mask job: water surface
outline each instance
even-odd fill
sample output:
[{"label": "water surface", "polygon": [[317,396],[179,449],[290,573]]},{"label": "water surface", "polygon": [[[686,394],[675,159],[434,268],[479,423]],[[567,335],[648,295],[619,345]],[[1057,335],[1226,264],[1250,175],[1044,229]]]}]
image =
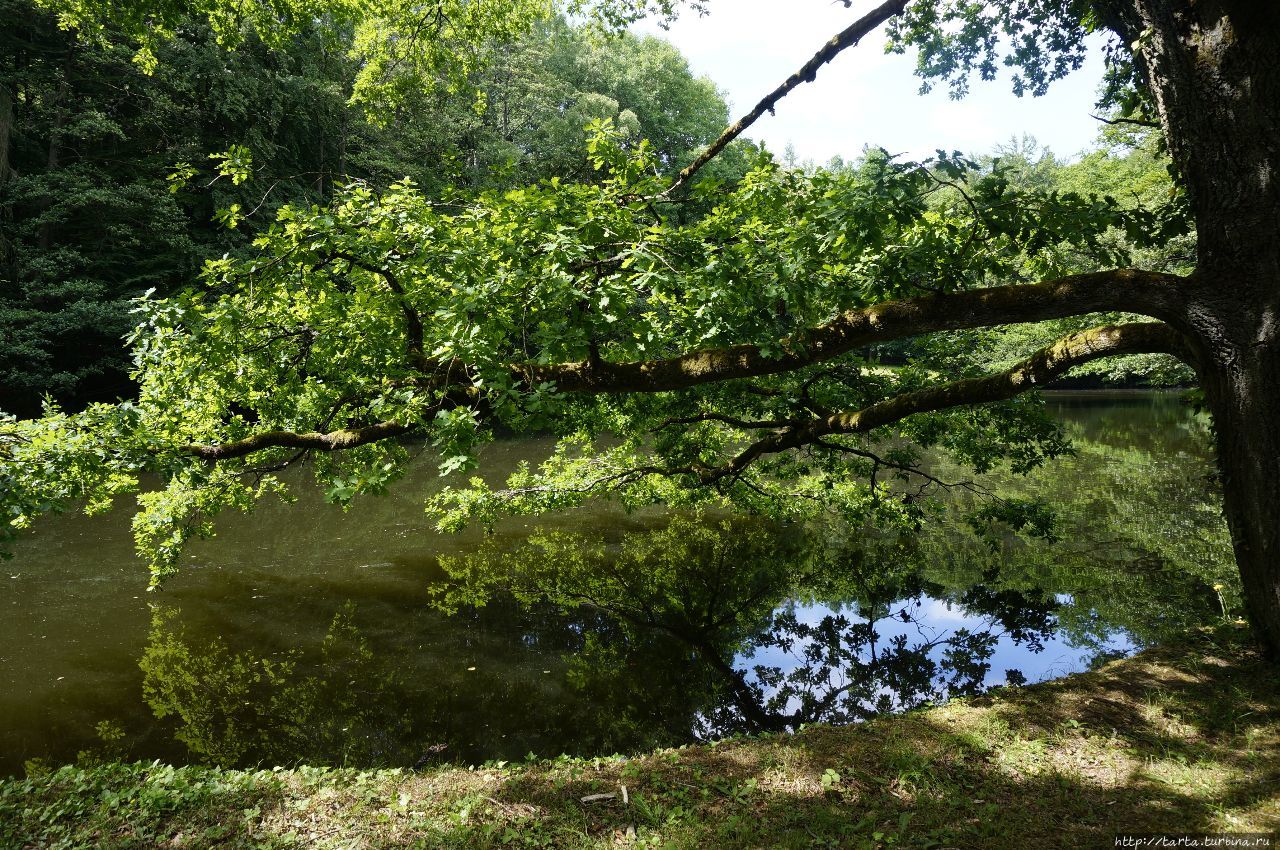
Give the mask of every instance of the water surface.
[{"label": "water surface", "polygon": [[[1061,512],[1061,540],[1053,544],[1010,539],[994,550],[947,523],[913,539],[886,539],[721,516],[626,515],[605,506],[501,527],[494,534],[437,535],[422,512],[423,495],[437,486],[428,462],[384,498],[363,500],[348,514],[303,489],[296,505],[272,505],[220,522],[217,539],[190,547],[187,567],[158,593],[145,593],[146,571],[133,554],[127,511],[94,518],[54,517],[18,546],[0,581],[0,774],[22,772],[24,761],[117,757],[233,765],[311,763],[374,766],[627,751],[737,732],[793,728],[803,722],[849,722],[991,687],[1062,676],[1216,618],[1233,603],[1230,554],[1210,476],[1206,424],[1169,393],[1050,395],[1078,450],[1028,478],[1001,481],[1008,495],[1046,495]],[[493,475],[546,451],[546,440],[522,440],[492,446],[485,465]]]}]

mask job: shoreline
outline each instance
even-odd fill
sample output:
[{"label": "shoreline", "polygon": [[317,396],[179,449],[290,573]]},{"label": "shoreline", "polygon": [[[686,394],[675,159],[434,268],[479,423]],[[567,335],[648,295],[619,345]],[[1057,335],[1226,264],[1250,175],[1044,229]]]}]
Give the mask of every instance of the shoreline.
[{"label": "shoreline", "polygon": [[455,847],[1111,847],[1116,833],[1280,832],[1280,673],[1253,650],[1246,627],[1237,624],[1197,630],[1177,641],[1068,677],[842,727],[813,726],[794,734],[759,735],[626,757],[568,758],[407,771],[301,768],[250,771],[140,763],[61,768],[24,779],[0,780],[0,847],[242,847],[246,848]]}]

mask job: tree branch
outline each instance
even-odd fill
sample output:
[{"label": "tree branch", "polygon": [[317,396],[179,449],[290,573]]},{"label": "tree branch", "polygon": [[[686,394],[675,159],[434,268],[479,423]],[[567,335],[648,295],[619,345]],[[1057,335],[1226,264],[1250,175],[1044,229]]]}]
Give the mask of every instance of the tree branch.
[{"label": "tree branch", "polygon": [[950,482],[941,479],[916,466],[906,465],[894,462],[868,450],[847,446],[818,438],[810,444],[831,451],[851,455],[872,461],[877,467],[883,467],[899,472],[905,479],[912,475],[922,478],[926,487],[931,484],[948,490],[955,489],[962,489],[984,496],[992,496],[991,492],[972,481],[965,480]]},{"label": "tree branch", "polygon": [[1163,323],[1135,323],[1100,327],[1067,336],[1044,348],[1007,370],[982,377],[957,381],[892,397],[857,411],[843,412],[787,429],[753,443],[728,462],[700,473],[701,483],[708,484],[739,473],[761,457],[816,442],[829,435],[861,433],[898,422],[912,415],[970,405],[1002,401],[1058,379],[1074,367],[1103,357],[1139,353],[1165,353],[1185,358],[1189,356],[1183,337]]},{"label": "tree branch", "polygon": [[349,266],[363,269],[367,272],[381,277],[396,296],[399,302],[403,318],[406,337],[406,352],[411,363],[417,368],[425,370],[436,364],[425,356],[423,343],[424,329],[421,317],[411,304],[404,288],[395,274],[385,267],[378,267],[362,260],[349,252],[338,251],[332,254],[330,258],[344,260]]},{"label": "tree branch", "polygon": [[772,112],[777,103],[792,90],[801,84],[815,80],[817,71],[844,50],[858,43],[862,38],[881,24],[904,11],[908,0],[889,0],[868,13],[832,38],[807,62],[744,116],[726,129],[710,146],[682,171],[668,188],[658,195],[658,199],[666,199],[688,184],[694,175],[748,128],[767,111]]},{"label": "tree branch", "polygon": [[[187,454],[211,461],[239,458],[269,448],[294,448],[302,450],[337,451],[407,434],[413,430],[413,426],[386,421],[370,425],[329,431],[296,432],[279,430],[263,432],[237,441],[215,445],[188,444],[181,449]],[[459,385],[446,389],[440,399],[423,412],[424,416],[469,406],[481,419],[489,414],[488,401],[477,387]],[[327,428],[344,406],[363,399],[360,394],[348,394],[338,399],[316,428]],[[436,388],[433,380],[419,384],[425,388]],[[398,381],[391,386],[404,386]]]},{"label": "tree branch", "polygon": [[206,445],[189,445],[183,448],[187,453],[209,461],[217,461],[243,457],[261,450],[280,447],[329,452],[346,449],[405,434],[410,427],[391,422],[382,422],[376,424],[353,429],[341,429],[326,433],[314,432],[299,433],[284,431],[270,431],[261,433],[233,442],[210,446]]},{"label": "tree branch", "polygon": [[[668,359],[614,363],[598,359],[559,364],[516,364],[511,367],[514,377],[529,386],[552,381],[561,392],[584,393],[664,392],[724,381],[782,373],[830,360],[869,344],[940,331],[1035,321],[1110,310],[1138,312],[1157,317],[1175,314],[1184,277],[1137,270],[1116,270],[1068,277],[1037,284],[997,287],[883,303],[844,312],[830,322],[796,337],[782,340],[783,356],[768,356],[755,344],[691,352]],[[406,434],[410,427],[384,422],[355,429],[305,433],[269,431],[224,445],[186,445],[186,453],[212,461],[241,457],[263,449],[277,447],[334,451]],[[452,376],[469,374],[464,364],[453,361],[440,365],[447,372],[442,382],[432,379],[431,387],[454,386],[441,401],[442,408],[484,402],[478,387],[452,383]],[[1150,323],[1120,327],[1159,328],[1172,335],[1168,326]],[[795,435],[800,426],[792,425],[780,434]],[[715,475],[715,470],[698,469],[698,476]],[[1179,348],[1178,355],[1191,362],[1191,354]],[[851,431],[827,430],[812,437]],[[861,412],[870,416],[878,405]],[[852,414],[839,414],[824,421]]]},{"label": "tree branch", "polygon": [[1173,275],[1130,269],[1122,269],[1066,277],[1036,284],[1007,286],[933,295],[883,303],[844,312],[826,324],[781,341],[782,355],[766,355],[760,346],[751,344],[696,351],[665,359],[626,362],[590,361],[556,364],[517,364],[512,367],[515,377],[530,386],[551,381],[560,392],[589,393],[670,391],[729,380],[783,373],[830,360],[867,345],[940,331],[1039,321],[1095,312],[1117,311],[1134,312],[1161,319],[1177,316],[1181,287],[1187,279]]},{"label": "tree branch", "polygon": [[1161,125],[1157,122],[1146,120],[1122,117],[1111,119],[1095,115],[1090,116],[1103,123],[1114,126],[1119,125],[1130,125],[1142,127],[1159,129]]}]

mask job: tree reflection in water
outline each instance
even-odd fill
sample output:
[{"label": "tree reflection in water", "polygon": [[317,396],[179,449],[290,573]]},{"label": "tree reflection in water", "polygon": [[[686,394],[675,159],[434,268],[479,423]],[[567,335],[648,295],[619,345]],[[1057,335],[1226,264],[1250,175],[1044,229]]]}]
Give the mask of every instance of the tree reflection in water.
[{"label": "tree reflection in water", "polygon": [[[992,672],[992,658],[1001,639],[1037,651],[1054,630],[1056,602],[1044,594],[979,585],[956,591],[923,577],[924,552],[896,540],[843,546],[796,529],[747,520],[676,517],[661,526],[613,536],[539,530],[514,547],[497,538],[466,556],[440,559],[445,576],[428,590],[432,607],[449,615],[431,629],[451,631],[455,644],[435,644],[414,655],[374,648],[362,631],[360,612],[351,606],[335,615],[320,647],[264,653],[188,639],[174,609],[157,608],[143,666],[146,698],[156,716],[174,718],[176,736],[200,759],[221,764],[310,762],[361,765],[412,765],[433,757],[476,760],[524,755],[523,747],[587,754],[660,746],[740,732],[787,730],[811,722],[845,723],[985,689],[989,683],[1022,682],[1018,670]],[[460,675],[441,668],[479,635],[500,635],[507,666]],[[542,668],[555,657],[557,677],[531,675],[530,667]],[[934,622],[939,611],[949,611],[947,625]]]},{"label": "tree reflection in water", "polygon": [[[673,643],[701,666],[706,696],[691,728],[698,737],[716,737],[737,732],[780,731],[815,722],[845,723],[985,689],[999,638],[1037,650],[1054,631],[1056,602],[1042,594],[974,587],[957,594],[923,578],[919,552],[896,540],[844,548],[806,537],[802,531],[743,520],[706,521],[676,517],[665,528],[626,536],[617,547],[565,533],[536,534],[515,551],[482,551],[441,563],[455,583],[436,588],[437,603],[449,610],[463,603],[477,605],[494,592],[508,592],[526,604],[550,603],[567,612],[585,608],[606,614],[616,626],[611,645],[589,640],[574,661],[580,682],[606,692],[617,679],[623,659],[634,669],[644,666],[636,660],[663,654],[656,644]],[[932,624],[921,612],[942,602],[964,614],[964,625],[950,628]],[[635,705],[653,705],[655,693],[635,694]],[[1010,669],[1000,681],[1021,683],[1022,673]],[[610,711],[627,712],[627,706],[612,705]]]},{"label": "tree reflection in water", "polygon": [[247,763],[402,764],[410,752],[403,748],[412,740],[412,716],[402,697],[405,683],[393,660],[376,656],[353,622],[354,609],[348,604],[334,616],[314,659],[297,648],[266,657],[232,650],[220,639],[195,647],[187,640],[176,608],[153,608],[151,635],[141,665],[144,675],[144,697],[158,719],[172,716],[177,722],[176,736],[199,760],[220,765],[238,765]]}]

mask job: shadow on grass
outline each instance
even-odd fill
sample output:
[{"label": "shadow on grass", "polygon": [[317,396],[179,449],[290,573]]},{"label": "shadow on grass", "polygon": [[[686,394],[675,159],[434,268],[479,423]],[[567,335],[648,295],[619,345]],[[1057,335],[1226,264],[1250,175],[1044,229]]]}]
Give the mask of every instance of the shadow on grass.
[{"label": "shadow on grass", "polygon": [[[1280,829],[1280,674],[1245,645],[1239,629],[1196,633],[1185,642],[1061,682],[1012,691],[854,727],[810,729],[798,735],[759,738],[649,758],[595,780],[558,787],[536,771],[506,781],[492,797],[495,805],[543,813],[540,819],[503,836],[526,844],[626,841],[632,834],[657,846],[691,847],[1112,847],[1117,833],[1269,831]],[[484,830],[462,825],[437,837],[447,846],[485,846]],[[589,806],[565,807],[564,802],[611,787],[628,784],[628,805],[619,797]]]},{"label": "shadow on grass", "polygon": [[477,769],[367,772],[312,769],[259,773],[145,765],[108,765],[88,771],[69,768],[35,779],[0,783],[0,847],[358,847],[362,848],[577,847],[641,846],[686,848],[837,847],[1111,848],[1116,833],[1277,831],[1280,827],[1280,675],[1244,644],[1241,630],[1221,629],[1059,682],[1018,689],[851,727],[814,727],[795,735],[772,735],[654,753],[632,759],[563,760]]}]

